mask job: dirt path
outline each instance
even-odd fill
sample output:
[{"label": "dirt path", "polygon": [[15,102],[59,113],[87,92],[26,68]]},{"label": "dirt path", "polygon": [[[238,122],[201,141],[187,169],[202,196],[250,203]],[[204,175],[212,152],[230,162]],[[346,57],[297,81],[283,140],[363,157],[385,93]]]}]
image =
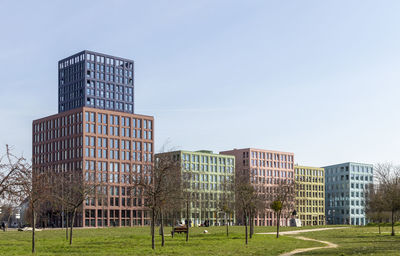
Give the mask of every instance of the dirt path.
[{"label": "dirt path", "polygon": [[313,241],[322,243],[326,244],[326,246],[316,247],[304,248],[296,249],[290,252],[281,254],[280,256],[289,256],[294,255],[298,253],[306,252],[314,250],[323,249],[334,248],[338,247],[338,245],[327,241],[317,240],[304,237],[300,236],[297,236],[296,239],[299,239],[309,241]]},{"label": "dirt path", "polygon": [[[327,241],[318,240],[299,236],[293,238],[309,241],[312,241],[319,242],[327,245],[325,246],[316,247],[304,248],[296,249],[290,252],[284,253],[279,256],[289,256],[294,255],[298,253],[307,252],[309,251],[321,249],[336,248],[338,247],[338,245]],[[334,228],[322,228],[312,229],[300,230],[288,231],[280,232],[281,235],[294,235],[302,233],[320,231],[332,230],[337,229],[343,229],[348,227],[336,227]],[[259,234],[276,234],[276,232],[269,232],[267,233],[256,233]]]}]

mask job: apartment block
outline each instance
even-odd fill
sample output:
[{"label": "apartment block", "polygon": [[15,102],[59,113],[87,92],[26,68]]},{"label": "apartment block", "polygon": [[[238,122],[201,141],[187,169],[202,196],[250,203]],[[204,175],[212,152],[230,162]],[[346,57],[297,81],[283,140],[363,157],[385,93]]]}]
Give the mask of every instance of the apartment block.
[{"label": "apartment block", "polygon": [[[153,164],[154,140],[154,122],[153,117],[99,109],[82,107],[33,121],[33,169],[41,171],[72,172],[81,172],[86,182],[101,183],[106,196],[101,198],[88,198],[83,205],[78,215],[76,225],[82,227],[130,226],[135,225],[144,225],[150,223],[144,205],[144,199],[132,185],[132,180],[138,176],[148,177]],[[61,226],[61,220],[54,217],[48,225]]]},{"label": "apartment block", "polygon": [[299,166],[295,165],[294,169],[295,169],[296,197],[296,210],[298,218],[300,219],[303,226],[325,225],[325,174],[323,168],[304,166]]},{"label": "apartment block", "polygon": [[[222,209],[221,203],[228,202],[233,208],[234,202],[234,194],[233,187],[228,185],[233,185],[235,173],[235,160],[234,156],[215,154],[211,151],[204,150],[196,151],[190,151],[180,150],[155,155],[171,155],[175,161],[179,161],[181,168],[181,179],[184,184],[183,188],[185,193],[190,193],[192,200],[191,199],[189,218],[192,225],[199,225],[207,223],[209,225],[225,225],[225,217],[231,226],[235,218],[234,214],[230,214],[230,216],[226,216]],[[182,209],[180,220],[184,224],[186,217],[186,210]]]},{"label": "apartment block", "polygon": [[120,111],[130,113],[134,113],[134,64],[133,60],[122,58],[85,50],[59,61],[58,66],[58,111],[62,112],[81,107],[94,107],[99,109]]},{"label": "apartment block", "polygon": [[[220,154],[234,156],[236,160],[236,174],[241,175],[243,174],[247,176],[249,181],[256,189],[260,194],[268,194],[275,193],[283,181],[290,183],[294,182],[294,153],[251,148],[245,148],[243,149],[236,149],[220,152]],[[254,224],[260,226],[269,226],[276,225],[277,217],[275,213],[268,208],[267,208],[255,217]],[[237,212],[237,223],[243,223],[242,214]],[[281,218],[281,225],[287,226],[287,218]],[[290,217],[290,213],[295,209],[293,208],[283,214]]]},{"label": "apartment block", "polygon": [[[82,227],[97,227],[144,225],[150,223],[144,203],[143,193],[132,183],[137,177],[148,179],[153,165],[154,145],[154,117],[134,114],[134,61],[127,59],[85,50],[63,59],[58,62],[58,114],[38,119],[33,122],[33,143],[32,147],[33,167],[35,171],[73,174],[74,181],[92,183],[100,185],[101,198],[92,196],[87,199],[80,209],[75,225]],[[55,226],[62,226],[65,221],[60,219],[59,215],[49,212],[50,218],[46,220],[48,225]]]},{"label": "apartment block", "polygon": [[367,189],[368,185],[373,183],[373,165],[361,163],[348,162],[324,167],[325,171],[326,197],[326,212],[327,224],[340,224],[363,225],[369,224],[365,214],[365,190]]}]

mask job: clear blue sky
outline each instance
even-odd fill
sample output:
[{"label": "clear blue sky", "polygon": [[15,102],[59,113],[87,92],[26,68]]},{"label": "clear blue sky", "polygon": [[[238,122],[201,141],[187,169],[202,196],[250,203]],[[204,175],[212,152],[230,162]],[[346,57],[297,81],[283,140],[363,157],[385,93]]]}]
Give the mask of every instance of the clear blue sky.
[{"label": "clear blue sky", "polygon": [[57,113],[57,61],[84,49],[135,59],[136,113],[154,115],[156,122],[156,149],[169,138],[173,146],[187,150],[210,149],[216,151],[247,147],[254,147],[294,152],[296,163],[318,166],[348,161],[373,163],[385,161],[399,162],[400,149],[400,1],[304,1],[214,1],[170,1],[4,1],[0,2],[0,119],[0,143],[14,145],[15,151],[31,156],[31,120]]}]

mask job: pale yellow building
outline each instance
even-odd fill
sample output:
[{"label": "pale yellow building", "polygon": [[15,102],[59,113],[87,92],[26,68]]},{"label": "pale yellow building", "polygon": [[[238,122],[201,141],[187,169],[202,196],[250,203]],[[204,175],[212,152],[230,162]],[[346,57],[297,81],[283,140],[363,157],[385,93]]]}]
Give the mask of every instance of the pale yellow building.
[{"label": "pale yellow building", "polygon": [[325,173],[323,168],[303,166],[295,166],[296,198],[296,208],[297,216],[301,221],[303,226],[325,225]]}]

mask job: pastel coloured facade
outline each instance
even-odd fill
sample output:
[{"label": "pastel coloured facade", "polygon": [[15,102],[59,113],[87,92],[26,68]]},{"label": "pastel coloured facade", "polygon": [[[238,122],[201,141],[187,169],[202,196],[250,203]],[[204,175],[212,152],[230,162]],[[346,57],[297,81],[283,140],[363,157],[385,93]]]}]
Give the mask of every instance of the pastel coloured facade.
[{"label": "pastel coloured facade", "polygon": [[327,224],[340,224],[363,225],[369,224],[365,214],[365,191],[369,184],[373,183],[373,165],[361,163],[348,162],[324,167],[325,171],[326,197],[326,214]]},{"label": "pastel coloured facade", "polygon": [[[250,184],[254,185],[259,193],[264,194],[274,193],[274,190],[277,189],[281,181],[292,183],[294,182],[294,154],[289,152],[285,152],[251,148],[246,148],[242,149],[236,149],[220,152],[220,154],[235,156],[236,162],[236,171],[237,175],[245,174],[248,178]],[[276,225],[277,217],[275,213],[267,207],[265,210],[260,212],[254,219],[254,224],[258,226],[271,226]],[[281,225],[286,226],[288,222],[287,218],[282,217],[281,220]],[[237,213],[237,223],[244,223],[241,218],[242,214]],[[294,208],[289,212],[285,212],[285,216],[290,216],[290,212],[294,210]]]},{"label": "pastel coloured facade", "polygon": [[[179,161],[181,168],[181,178],[184,185],[184,193],[190,193],[191,199],[189,218],[190,222],[194,225],[200,225],[206,222],[210,225],[225,225],[225,217],[231,226],[235,220],[234,213],[227,217],[221,209],[221,205],[222,199],[226,200],[231,205],[233,211],[234,199],[235,201],[233,187],[227,185],[233,185],[235,174],[235,157],[226,155],[215,154],[211,151],[204,150],[196,151],[189,151],[182,150],[158,154],[154,157],[167,154],[172,156],[175,161]],[[182,224],[186,219],[186,210],[183,208],[180,216]]]},{"label": "pastel coloured facade", "polygon": [[300,219],[303,226],[325,225],[325,173],[323,168],[304,166],[299,166],[295,165],[296,200],[296,207],[297,217]]}]

